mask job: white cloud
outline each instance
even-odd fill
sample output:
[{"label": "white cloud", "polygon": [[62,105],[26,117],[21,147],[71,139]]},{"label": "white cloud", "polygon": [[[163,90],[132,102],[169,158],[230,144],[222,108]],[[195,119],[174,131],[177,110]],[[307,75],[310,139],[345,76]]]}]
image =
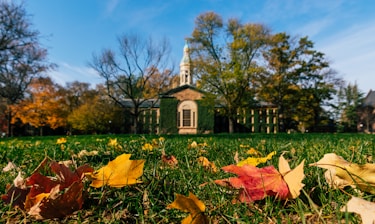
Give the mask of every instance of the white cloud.
[{"label": "white cloud", "polygon": [[327,57],[333,60],[331,66],[344,76],[345,80],[353,83],[356,82],[362,90],[366,92],[370,89],[375,89],[375,34],[375,21],[369,21],[367,23],[350,27],[321,41],[317,46],[319,50],[325,53]]},{"label": "white cloud", "polygon": [[51,72],[50,75],[53,80],[59,84],[65,86],[67,82],[72,82],[76,81],[89,83],[93,85],[101,83],[103,81],[100,77],[96,72],[95,70],[87,66],[82,66],[72,65],[65,62],[62,62],[58,63],[58,67],[59,66],[56,70]]}]

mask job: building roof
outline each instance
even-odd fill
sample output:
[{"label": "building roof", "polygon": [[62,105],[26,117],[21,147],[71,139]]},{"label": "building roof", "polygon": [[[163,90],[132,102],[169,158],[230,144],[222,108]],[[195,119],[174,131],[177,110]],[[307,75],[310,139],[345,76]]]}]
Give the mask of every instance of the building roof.
[{"label": "building roof", "polygon": [[[159,108],[160,106],[160,100],[158,99],[140,99],[139,102],[141,102],[139,108]],[[121,102],[124,107],[129,108],[134,108],[134,104],[132,100],[130,99],[126,99]]]},{"label": "building roof", "polygon": [[205,92],[199,89],[194,86],[186,84],[181,86],[180,86],[167,91],[161,94],[160,93],[160,97],[168,97],[175,93],[179,92],[186,89],[190,89],[196,91],[197,91],[204,94]]},{"label": "building roof", "polygon": [[375,91],[370,90],[366,97],[365,97],[363,101],[362,106],[370,106],[375,107]]}]

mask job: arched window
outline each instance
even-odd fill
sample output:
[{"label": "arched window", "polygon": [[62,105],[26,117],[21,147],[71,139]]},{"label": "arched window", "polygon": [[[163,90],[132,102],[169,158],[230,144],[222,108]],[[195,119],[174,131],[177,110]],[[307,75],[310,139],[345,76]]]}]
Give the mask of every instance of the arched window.
[{"label": "arched window", "polygon": [[183,101],[178,107],[177,122],[178,127],[185,128],[196,128],[196,124],[197,106],[195,102],[193,101]]}]

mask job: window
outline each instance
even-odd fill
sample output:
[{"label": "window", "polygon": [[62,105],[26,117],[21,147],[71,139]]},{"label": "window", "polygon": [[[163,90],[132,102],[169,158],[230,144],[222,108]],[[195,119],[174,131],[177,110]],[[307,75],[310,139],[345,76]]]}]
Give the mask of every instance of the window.
[{"label": "window", "polygon": [[191,110],[182,110],[183,114],[182,120],[183,122],[183,127],[190,127],[191,125]]},{"label": "window", "polygon": [[180,117],[181,115],[180,114],[182,113],[178,112],[177,113],[177,126],[180,127],[181,126],[181,122],[180,119],[181,121]]},{"label": "window", "polygon": [[184,101],[178,106],[177,117],[177,126],[182,129],[196,128],[197,124],[197,106],[195,102],[194,101],[186,100],[188,101]]}]

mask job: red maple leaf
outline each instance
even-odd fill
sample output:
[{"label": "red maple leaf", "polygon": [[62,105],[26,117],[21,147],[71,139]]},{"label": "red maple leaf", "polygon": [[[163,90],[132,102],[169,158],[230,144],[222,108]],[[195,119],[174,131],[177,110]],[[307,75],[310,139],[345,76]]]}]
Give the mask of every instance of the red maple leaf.
[{"label": "red maple leaf", "polygon": [[226,172],[235,174],[239,177],[231,177],[226,179],[216,180],[215,179],[215,183],[224,186],[230,186],[237,189],[240,189],[239,201],[244,202],[251,202],[264,199],[267,195],[270,196],[275,196],[281,199],[286,199],[288,196],[289,190],[287,185],[282,176],[273,166],[269,166],[261,168],[256,167],[251,165],[245,165],[241,167],[234,165],[230,165],[221,168]]},{"label": "red maple leaf", "polygon": [[[85,172],[93,172],[95,170],[88,165],[84,165],[79,167],[73,171],[65,165],[49,159],[45,158],[40,164],[28,179],[27,177],[24,192],[20,187],[14,186],[9,188],[7,194],[2,196],[3,201],[25,209],[28,213],[38,219],[51,218],[60,218],[70,214],[73,212],[82,208],[83,200],[82,196],[83,192],[83,186],[82,179]],[[13,198],[16,193],[18,197],[16,202]]]}]

